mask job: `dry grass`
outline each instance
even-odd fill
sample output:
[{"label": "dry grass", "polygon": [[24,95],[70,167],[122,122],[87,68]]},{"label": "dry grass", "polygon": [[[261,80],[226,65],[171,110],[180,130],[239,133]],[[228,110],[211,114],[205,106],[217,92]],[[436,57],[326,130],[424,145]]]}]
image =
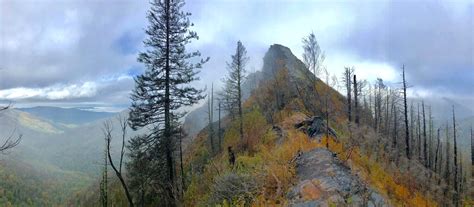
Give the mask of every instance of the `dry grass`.
[{"label": "dry grass", "polygon": [[327,142],[329,142],[329,149],[334,152],[337,153],[339,158],[344,161],[350,166],[351,170],[357,173],[359,177],[384,196],[390,200],[392,205],[399,206],[414,206],[412,207],[421,206],[438,206],[436,202],[426,197],[420,192],[414,189],[410,189],[406,183],[400,183],[400,178],[408,176],[397,171],[393,172],[389,172],[381,165],[377,162],[368,158],[368,157],[360,152],[359,147],[354,147],[346,149],[344,147],[344,143],[335,141],[335,139],[331,138],[323,137],[321,147],[325,147]]}]

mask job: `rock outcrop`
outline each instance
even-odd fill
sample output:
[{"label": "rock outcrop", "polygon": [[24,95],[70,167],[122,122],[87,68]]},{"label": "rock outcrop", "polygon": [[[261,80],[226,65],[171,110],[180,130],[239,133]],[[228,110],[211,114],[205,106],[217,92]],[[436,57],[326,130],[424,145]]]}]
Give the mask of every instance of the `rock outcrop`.
[{"label": "rock outcrop", "polygon": [[[326,124],[325,120],[321,117],[317,116],[313,116],[313,117],[307,119],[299,123],[295,124],[295,128],[300,130],[306,133],[309,137],[314,138],[320,138],[322,135],[326,133]],[[337,136],[336,131],[329,127],[329,132],[328,132],[330,136],[337,138]]]},{"label": "rock outcrop", "polygon": [[304,207],[323,206],[329,206],[333,204],[336,206],[389,206],[387,201],[381,195],[370,189],[355,175],[351,174],[351,170],[343,165],[335,155],[327,149],[321,148],[317,148],[313,150],[302,154],[296,161],[298,182],[296,186],[291,189],[287,196],[290,201],[290,206]]}]

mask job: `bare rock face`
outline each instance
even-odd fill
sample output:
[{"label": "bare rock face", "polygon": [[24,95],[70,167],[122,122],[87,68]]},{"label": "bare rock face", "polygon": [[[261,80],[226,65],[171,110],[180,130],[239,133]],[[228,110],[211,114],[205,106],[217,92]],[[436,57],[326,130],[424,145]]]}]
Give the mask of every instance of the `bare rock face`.
[{"label": "bare rock face", "polygon": [[309,152],[303,153],[296,162],[297,168],[298,183],[287,195],[290,201],[290,206],[306,207],[319,206],[328,206],[332,204],[339,206],[389,206],[387,201],[380,195],[374,191],[367,188],[363,182],[361,182],[357,176],[351,174],[350,169],[344,166],[334,154],[326,149],[318,148]]},{"label": "bare rock face", "polygon": [[[324,119],[322,117],[318,116],[314,116],[312,117],[307,119],[299,123],[295,124],[295,128],[299,129],[307,134],[312,138],[319,138],[324,134],[326,133],[326,123]],[[331,128],[329,126],[329,135],[337,138],[336,132]]]}]

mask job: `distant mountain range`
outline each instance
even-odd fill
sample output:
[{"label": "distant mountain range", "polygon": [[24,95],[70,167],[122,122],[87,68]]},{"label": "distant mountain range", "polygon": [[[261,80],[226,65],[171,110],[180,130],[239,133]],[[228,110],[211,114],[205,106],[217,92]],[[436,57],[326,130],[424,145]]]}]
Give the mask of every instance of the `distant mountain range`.
[{"label": "distant mountain range", "polygon": [[[54,107],[35,107],[26,109],[10,109],[0,113],[0,142],[6,137],[13,135],[16,136],[22,134],[22,140],[19,146],[11,151],[11,157],[18,156],[25,157],[27,162],[44,162],[58,167],[63,170],[71,170],[94,174],[99,167],[95,164],[102,159],[104,144],[103,133],[101,129],[102,123],[106,120],[112,120],[114,131],[114,136],[119,138],[118,123],[117,115],[127,116],[127,112],[116,113],[96,112],[77,109],[70,109]],[[112,147],[116,149],[121,142],[118,138],[113,140]],[[139,132],[129,131],[129,135],[132,136]],[[78,121],[74,121],[77,117]]]},{"label": "distant mountain range", "polygon": [[18,110],[22,111],[47,120],[58,123],[79,125],[95,121],[97,120],[112,117],[118,113],[102,112],[98,112],[80,109],[74,108],[62,108],[58,107],[38,106],[39,107],[27,108],[18,108]]},{"label": "distant mountain range", "polygon": [[[38,193],[45,192],[49,198],[44,200],[53,200],[57,203],[69,198],[75,191],[83,189],[92,184],[100,175],[99,171],[104,158],[104,151],[105,143],[102,128],[104,120],[112,120],[113,136],[111,145],[112,149],[112,156],[116,158],[119,154],[121,140],[117,116],[126,116],[129,112],[113,113],[96,112],[77,109],[69,109],[54,107],[36,107],[27,109],[10,109],[0,112],[0,143],[10,136],[16,137],[22,135],[22,139],[19,145],[0,156],[0,179],[5,179],[0,185],[7,185],[6,190],[20,189],[20,196],[32,197]],[[140,133],[128,129],[128,138]],[[39,206],[56,206],[47,203]]]}]

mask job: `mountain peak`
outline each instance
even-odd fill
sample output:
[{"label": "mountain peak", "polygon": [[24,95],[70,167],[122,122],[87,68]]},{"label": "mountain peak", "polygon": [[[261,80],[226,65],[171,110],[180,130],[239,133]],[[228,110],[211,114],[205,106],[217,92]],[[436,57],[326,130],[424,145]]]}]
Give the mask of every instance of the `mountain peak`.
[{"label": "mountain peak", "polygon": [[288,69],[289,73],[290,74],[295,77],[312,77],[311,72],[307,68],[304,63],[295,56],[289,48],[283,45],[279,44],[272,44],[266,53],[263,59],[263,66],[262,71],[265,78],[269,78],[274,77],[277,71],[284,68]]}]

